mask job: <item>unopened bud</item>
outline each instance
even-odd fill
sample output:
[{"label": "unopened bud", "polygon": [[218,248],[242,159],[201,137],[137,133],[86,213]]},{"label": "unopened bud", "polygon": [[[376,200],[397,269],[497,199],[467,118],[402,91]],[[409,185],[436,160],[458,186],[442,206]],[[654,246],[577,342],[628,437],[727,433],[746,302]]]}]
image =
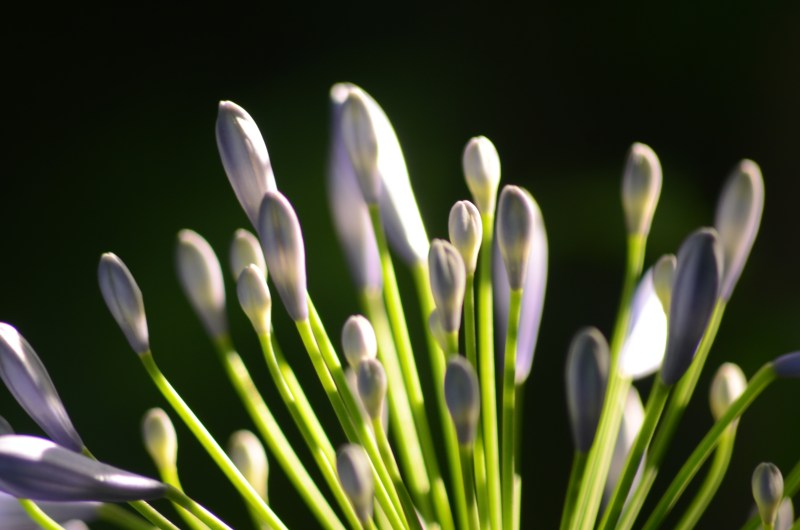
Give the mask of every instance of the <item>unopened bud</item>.
[{"label": "unopened bud", "polygon": [[232,434],[228,443],[228,454],[234,464],[262,499],[267,500],[268,496],[267,489],[269,469],[267,456],[263,446],[256,435],[246,430],[239,430]]},{"label": "unopened bud", "polygon": [[786,354],[779,357],[772,362],[774,371],[779,377],[786,378],[800,378],[800,352],[794,352],[792,353]]},{"label": "unopened bud", "polygon": [[717,421],[724,415],[730,405],[743,393],[747,386],[747,379],[739,366],[733,363],[724,363],[718,369],[712,381],[709,397],[711,410],[714,417]]},{"label": "unopened bud", "polygon": [[266,262],[259,242],[255,235],[247,230],[239,229],[234,234],[230,249],[230,267],[235,281],[237,281],[242,271],[251,264],[255,265],[267,275]]},{"label": "unopened bud", "polygon": [[463,357],[459,355],[453,355],[447,365],[444,381],[444,389],[445,401],[455,428],[459,444],[463,446],[471,445],[475,441],[480,413],[480,390],[477,375],[471,364]]},{"label": "unopened bud", "polygon": [[482,223],[480,214],[475,205],[468,201],[459,201],[451,208],[448,225],[450,241],[459,252],[464,262],[468,275],[474,275],[476,268],[478,255],[482,240]]},{"label": "unopened bud", "polygon": [[263,273],[256,265],[251,264],[242,271],[237,282],[237,294],[240,305],[243,311],[247,316],[257,334],[261,335],[270,334],[271,316],[271,295]]},{"label": "unopened bud", "polygon": [[383,409],[383,405],[387,390],[387,377],[383,365],[376,359],[368,359],[362,360],[357,369],[357,386],[359,396],[370,419],[374,420],[380,417]]},{"label": "unopened bud", "polygon": [[141,290],[126,265],[115,255],[111,253],[104,253],[101,258],[98,269],[98,277],[100,289],[107,306],[134,351],[139,354],[143,354],[149,350],[149,336]]},{"label": "unopened bud", "polygon": [[368,319],[360,315],[353,315],[347,319],[342,330],[342,349],[349,365],[355,368],[364,360],[369,359],[375,359],[378,347],[374,329]]},{"label": "unopened bud", "polygon": [[225,309],[226,298],[223,277],[220,264],[212,248],[204,238],[192,230],[181,230],[178,234],[178,240],[176,248],[176,265],[178,278],[184,292],[201,321],[209,336],[215,338],[228,333],[228,327]]},{"label": "unopened bud", "polygon": [[783,498],[784,486],[783,476],[777,466],[771,463],[761,463],[755,469],[752,478],[752,492],[762,520],[763,525],[773,528],[779,507]]},{"label": "unopened bud", "polygon": [[661,303],[665,313],[669,314],[671,300],[672,288],[674,281],[675,272],[677,265],[677,258],[672,254],[665,254],[658,260],[653,268],[653,282],[656,293]]},{"label": "unopened bud", "polygon": [[470,139],[465,148],[462,159],[462,164],[466,182],[476,204],[480,211],[485,214],[494,215],[495,205],[501,174],[500,160],[496,148],[488,138],[480,136]]},{"label": "unopened bud", "polygon": [[343,138],[363,196],[367,204],[373,205],[378,203],[381,190],[380,174],[378,170],[378,141],[375,128],[366,97],[362,90],[355,86],[350,86],[347,97],[343,103],[341,127]]},{"label": "unopened bud", "polygon": [[142,422],[142,434],[145,447],[159,470],[170,470],[176,468],[178,447],[177,437],[174,426],[166,412],[159,408],[153,408],[146,413]]},{"label": "unopened bud", "polygon": [[372,518],[373,510],[374,485],[371,465],[368,456],[361,446],[353,444],[346,444],[337,451],[336,463],[338,476],[343,489],[350,501],[360,521],[365,523]]},{"label": "unopened bud", "polygon": [[444,330],[449,333],[459,332],[462,308],[465,293],[466,275],[466,270],[461,256],[454,246],[445,240],[436,239],[432,242],[428,258],[431,289],[439,316],[440,322]]},{"label": "unopened bud", "polygon": [[509,286],[512,290],[522,289],[527,271],[527,266],[536,228],[535,209],[532,196],[525,189],[515,186],[505,186],[501,193],[498,206],[497,223],[497,240],[508,278]]},{"label": "unopened bud", "polygon": [[566,375],[567,402],[575,447],[578,452],[586,453],[591,448],[599,421],[607,384],[609,364],[609,348],[606,340],[600,331],[595,328],[584,328],[578,332],[571,342],[567,356]]},{"label": "unopened bud", "polygon": [[650,147],[641,143],[634,143],[630,149],[623,174],[622,191],[622,200],[629,235],[636,235],[645,236],[649,233],[654,213],[659,199],[662,183],[662,169],[658,158]]}]

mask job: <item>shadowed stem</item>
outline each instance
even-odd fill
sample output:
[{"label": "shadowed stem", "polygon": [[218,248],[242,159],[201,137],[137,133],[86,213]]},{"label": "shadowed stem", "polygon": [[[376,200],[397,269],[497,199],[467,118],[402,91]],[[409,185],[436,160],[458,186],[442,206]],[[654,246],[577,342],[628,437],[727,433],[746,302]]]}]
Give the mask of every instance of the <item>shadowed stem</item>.
[{"label": "shadowed stem", "polygon": [[476,501],[473,468],[473,445],[461,446],[460,453],[462,466],[464,487],[468,512],[470,530],[481,530],[481,525],[480,518]]},{"label": "shadowed stem", "polygon": [[515,440],[515,416],[516,386],[515,382],[517,342],[521,309],[522,289],[512,289],[510,293],[508,320],[505,347],[502,394],[503,398],[502,429],[502,476],[503,522],[503,530],[513,530],[514,524],[514,494],[515,456],[514,452]]},{"label": "shadowed stem", "polygon": [[234,530],[220,520],[213,514],[179,490],[171,487],[167,491],[167,496],[172,502],[177,504],[195,516],[212,530]]},{"label": "shadowed stem", "polygon": [[569,520],[569,515],[574,508],[575,503],[581,478],[585,469],[587,457],[587,453],[575,450],[572,466],[566,493],[560,526],[560,530],[566,530]]},{"label": "shadowed stem", "polygon": [[42,528],[46,530],[65,530],[61,525],[51,518],[33,501],[25,499],[17,499],[20,505],[31,519],[33,521]]}]

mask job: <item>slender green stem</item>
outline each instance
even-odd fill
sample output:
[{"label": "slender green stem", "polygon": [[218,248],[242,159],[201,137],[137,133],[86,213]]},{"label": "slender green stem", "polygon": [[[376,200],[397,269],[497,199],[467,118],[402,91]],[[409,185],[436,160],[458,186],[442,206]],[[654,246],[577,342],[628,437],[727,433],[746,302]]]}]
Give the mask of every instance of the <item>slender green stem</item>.
[{"label": "slender green stem", "polygon": [[502,431],[502,474],[503,530],[513,530],[514,506],[513,496],[515,468],[514,459],[516,383],[515,385],[517,341],[521,309],[522,289],[511,290],[510,296],[507,331],[506,336],[502,394],[503,398]]},{"label": "slender green stem", "polygon": [[167,497],[174,503],[179,505],[192,514],[206,525],[212,530],[234,530],[219,519],[212,513],[178,489],[170,487],[167,491]]},{"label": "slender green stem", "polygon": [[[160,467],[158,461],[154,462],[158,468],[162,481],[178,490],[183,491],[176,466],[171,464],[169,467]],[[176,510],[181,517],[186,523],[190,527],[194,530],[207,530],[207,527],[191,513],[178,504],[173,503]]]},{"label": "slender green stem", "polygon": [[[521,467],[523,426],[523,412],[524,406],[525,388],[524,384],[516,384],[515,380],[515,390],[516,394],[515,399],[514,428],[514,450],[515,480],[519,479],[519,485],[515,484],[515,491],[513,508],[515,521],[519,521],[521,517]],[[519,530],[516,522],[514,530]],[[516,492],[517,486],[520,491]]]},{"label": "slender green stem", "polygon": [[574,454],[572,466],[567,488],[560,526],[560,530],[566,530],[570,520],[570,515],[573,511],[580,481],[586,466],[587,456],[587,452],[581,452],[576,450]]},{"label": "slender green stem", "polygon": [[692,530],[698,523],[716,494],[725,476],[732,456],[736,434],[736,427],[735,423],[727,428],[722,435],[715,451],[715,455],[705,479],[692,502],[675,528],[679,530]]},{"label": "slender green stem", "polygon": [[100,506],[97,513],[98,519],[128,530],[153,530],[154,526],[139,517],[115,504],[106,503]]},{"label": "slender green stem", "polygon": [[627,456],[625,464],[615,487],[613,494],[600,525],[600,530],[610,530],[615,526],[620,514],[644,454],[651,440],[668,397],[670,393],[671,387],[664,384],[661,377],[657,374],[646,407],[643,422],[635,441]]},{"label": "slender green stem", "polygon": [[247,369],[238,353],[233,349],[229,339],[225,336],[215,340],[215,346],[223,366],[232,385],[239,396],[256,428],[279,464],[321,526],[327,530],[344,530],[344,527],[324,496],[320,491],[293,449],[256,387]]},{"label": "slender green stem", "polygon": [[139,355],[140,360],[158,389],[191,431],[211,457],[248,504],[253,508],[262,520],[277,530],[287,528],[234,465],[223,450],[161,372],[154,360],[152,355],[149,351]]},{"label": "slender green stem", "polygon": [[762,391],[776,379],[776,375],[771,363],[767,363],[753,376],[745,390],[735,402],[731,404],[726,413],[720,418],[697,446],[676,476],[663,496],[643,528],[647,530],[653,530],[659,527],[684,490],[713,450],[727,427],[736,419],[742,415]]},{"label": "slender green stem", "polygon": [[589,451],[586,468],[580,487],[573,517],[570,526],[571,530],[589,530],[594,527],[619,430],[627,394],[631,383],[631,379],[619,371],[619,357],[629,322],[632,296],[642,271],[645,250],[646,238],[640,235],[629,235],[626,267],[620,304],[611,341],[609,379],[604,403],[593,446]]},{"label": "slender green stem", "polygon": [[37,525],[46,530],[64,530],[64,528],[49,516],[33,501],[25,499],[18,499],[18,502],[27,514]]},{"label": "slender green stem", "polygon": [[481,213],[483,229],[483,238],[481,246],[478,288],[478,330],[479,352],[478,358],[482,408],[482,425],[487,474],[487,483],[491,529],[498,530],[502,528],[502,511],[497,409],[493,325],[492,261],[494,224],[494,213]]},{"label": "slender green stem", "polygon": [[481,524],[476,499],[473,466],[473,448],[470,444],[469,446],[461,446],[460,453],[463,474],[464,490],[465,490],[469,521],[469,530],[481,530]]}]

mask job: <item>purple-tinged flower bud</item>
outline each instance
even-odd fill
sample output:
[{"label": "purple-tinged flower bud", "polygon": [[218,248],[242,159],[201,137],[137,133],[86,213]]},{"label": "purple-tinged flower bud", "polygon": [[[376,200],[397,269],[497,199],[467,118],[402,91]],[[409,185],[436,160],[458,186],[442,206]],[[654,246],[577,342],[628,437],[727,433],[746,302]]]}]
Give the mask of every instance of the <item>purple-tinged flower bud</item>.
[{"label": "purple-tinged flower bud", "polygon": [[524,285],[528,262],[536,231],[541,227],[536,225],[536,206],[532,196],[525,189],[515,186],[505,186],[500,195],[497,218],[497,241],[506,270],[509,285],[512,290],[522,289]]},{"label": "purple-tinged flower bud", "polygon": [[653,283],[656,294],[661,303],[664,313],[668,314],[670,309],[672,289],[674,281],[675,272],[677,265],[677,258],[672,254],[665,254],[656,263],[653,268]]},{"label": "purple-tinged flower bud", "polygon": [[358,367],[361,362],[367,359],[374,359],[377,355],[378,345],[374,329],[368,319],[360,315],[353,315],[347,319],[343,327],[341,340],[344,354],[349,365],[354,368]]},{"label": "purple-tinged flower bud", "polygon": [[727,363],[721,364],[714,377],[710,389],[709,396],[710,406],[714,419],[718,421],[727,411],[728,407],[743,393],[747,386],[747,379],[739,366],[733,363]]},{"label": "purple-tinged flower bud", "polygon": [[259,242],[255,235],[247,230],[242,229],[238,229],[234,234],[230,249],[230,267],[235,281],[237,281],[242,271],[250,265],[254,264],[263,272],[266,278],[268,273],[264,256]]},{"label": "purple-tinged flower bud", "polygon": [[165,495],[167,487],[161,482],[125,471],[94,460],[41,438],[21,435],[2,435],[0,439],[0,489],[16,497],[38,501],[84,501],[123,502],[161,498]]},{"label": "purple-tinged flower bud", "polygon": [[677,257],[677,265],[671,298],[666,351],[661,374],[662,381],[669,386],[676,383],[690,366],[717,302],[722,264],[721,250],[715,229],[701,229],[690,235],[680,247]]},{"label": "purple-tinged flower bud", "polygon": [[483,229],[480,213],[473,203],[467,201],[459,201],[451,208],[448,225],[450,241],[460,254],[464,262],[468,274],[473,275],[476,271],[478,255],[482,240]]},{"label": "purple-tinged flower bud", "polygon": [[231,435],[228,445],[228,455],[233,463],[263,500],[268,500],[268,484],[269,466],[267,457],[264,447],[256,435],[247,430],[238,430]]},{"label": "purple-tinged flower bud", "polygon": [[149,350],[149,335],[141,290],[127,267],[114,253],[104,253],[101,257],[98,269],[98,279],[101,292],[107,306],[134,351],[139,354],[143,354]]},{"label": "purple-tinged flower bud", "polygon": [[576,450],[583,453],[588,452],[593,443],[603,404],[607,384],[609,364],[609,351],[607,341],[598,329],[591,327],[581,329],[572,340],[567,356],[566,377],[567,402],[574,443]]},{"label": "purple-tinged flower bud", "polygon": [[387,390],[387,378],[385,370],[382,364],[377,359],[367,358],[362,360],[357,369],[357,384],[358,394],[370,419],[374,420],[382,414],[383,406]]},{"label": "purple-tinged flower bud", "polygon": [[[372,428],[371,419],[359,394],[358,383],[357,367],[348,366],[345,370],[345,377],[349,390],[356,400],[360,412],[369,428]],[[389,414],[388,405],[388,400],[384,400],[381,412],[381,425],[385,433],[388,433]]]},{"label": "purple-tinged flower bud", "polygon": [[725,302],[729,299],[747,260],[759,229],[764,203],[764,185],[760,167],[752,160],[742,160],[732,172],[725,184],[719,199],[715,219],[715,227],[718,231],[725,258],[720,296]]},{"label": "purple-tinged flower bud", "polygon": [[795,521],[795,516],[793,504],[791,498],[785,497],[779,506],[777,516],[775,521],[774,530],[791,530]]},{"label": "purple-tinged flower bud", "polygon": [[443,352],[448,353],[456,353],[454,352],[449,352],[448,338],[447,333],[444,328],[440,317],[440,313],[438,309],[434,309],[429,316],[428,321],[428,325],[432,335]]},{"label": "purple-tinged flower bud", "polygon": [[[81,451],[84,446],[80,436],[75,429],[44,365],[32,347],[15,328],[5,323],[0,323],[0,376],[8,389],[27,414],[54,440],[65,447],[75,451]],[[9,424],[4,420],[3,430],[3,434],[14,433]]]},{"label": "purple-tinged flower bud", "polygon": [[305,252],[303,238],[297,215],[288,200],[277,191],[271,191],[266,193],[261,207],[258,226],[258,231],[272,280],[289,315],[295,322],[307,320],[308,316]]},{"label": "purple-tinged flower bud", "polygon": [[470,139],[465,148],[462,159],[462,165],[467,185],[477,206],[482,213],[493,215],[495,210],[495,205],[501,174],[500,160],[496,148],[488,138],[481,136]]},{"label": "purple-tinged flower bud", "polygon": [[[63,526],[67,530],[78,530],[74,525],[79,521],[90,521],[95,519],[102,504],[97,502],[36,502],[37,506],[45,512],[49,517]],[[40,528],[30,517],[20,504],[18,498],[0,491],[0,527],[4,530],[36,530]]]},{"label": "purple-tinged flower bud", "polygon": [[270,334],[272,298],[265,279],[265,275],[256,265],[251,264],[242,271],[237,282],[237,294],[240,305],[243,311],[247,316],[257,334],[261,335]]},{"label": "purple-tinged flower bud", "polygon": [[353,86],[346,83],[338,83],[331,88],[331,139],[328,164],[327,185],[330,208],[333,216],[334,225],[356,285],[359,289],[378,292],[382,289],[383,281],[379,254],[369,211],[360,189],[358,181],[345,144],[341,129],[343,104]]},{"label": "purple-tinged flower bud", "polygon": [[455,333],[459,331],[466,283],[466,270],[461,256],[454,246],[445,240],[435,239],[431,245],[428,259],[431,289],[442,328],[449,333]]},{"label": "purple-tinged flower bud", "polygon": [[471,364],[463,357],[459,355],[453,355],[448,362],[444,380],[444,389],[445,401],[456,431],[457,437],[460,445],[465,446],[471,445],[476,438],[481,405],[480,400],[480,390],[477,375]]},{"label": "purple-tinged flower bud", "polygon": [[648,270],[643,276],[633,296],[631,304],[631,316],[619,359],[619,364],[621,372],[634,379],[641,379],[657,371],[663,363],[667,338],[667,317],[660,300],[654,287],[655,275],[655,268]]},{"label": "purple-tinged flower bud", "polygon": [[775,373],[782,378],[800,378],[800,352],[795,352],[783,355],[775,359],[772,363]]},{"label": "purple-tinged flower bud", "polygon": [[373,511],[374,486],[371,463],[365,451],[361,446],[354,444],[346,444],[337,451],[336,467],[340,482],[360,521],[365,523],[372,518]]},{"label": "purple-tinged flower bud", "polygon": [[207,241],[196,232],[185,229],[179,232],[175,256],[178,279],[185,294],[209,336],[215,338],[228,333],[228,326],[225,308],[226,300],[224,282],[221,266],[215,253]]},{"label": "purple-tinged flower bud", "polygon": [[251,116],[242,108],[230,101],[221,101],[219,105],[216,126],[216,135],[218,148],[226,174],[238,200],[254,227],[258,227],[259,210],[264,194],[268,191],[275,191],[277,188],[266,146],[259,130]]},{"label": "purple-tinged flower bud", "polygon": [[659,199],[662,183],[662,169],[658,158],[654,152],[649,146],[639,143],[634,143],[630,149],[623,174],[622,189],[622,201],[629,235],[636,235],[645,236],[649,233],[654,213]]},{"label": "purple-tinged flower bud", "polygon": [[[548,270],[548,241],[541,213],[538,206],[533,202],[535,225],[539,227],[533,234],[533,240],[524,281],[520,322],[526,324],[519,327],[517,346],[515,378],[516,385],[522,385],[530,375],[542,317]],[[495,238],[493,253],[493,287],[495,310],[495,330],[505,330],[507,326],[510,294],[508,276]],[[495,333],[499,362],[498,366],[503,366],[505,347],[505,332]]]},{"label": "purple-tinged flower bud", "polygon": [[379,146],[375,124],[374,124],[365,93],[358,87],[351,85],[348,89],[346,97],[342,105],[342,111],[340,127],[342,136],[363,197],[366,203],[372,205],[378,204],[381,190],[380,174],[378,167]]},{"label": "purple-tinged flower bud", "polygon": [[[604,489],[604,501],[607,502],[612,496],[631,449],[638,435],[644,420],[644,408],[638,392],[632,385],[628,393],[620,427]],[[631,488],[636,487],[640,479],[640,473],[636,474]],[[640,462],[639,471],[642,467]]]},{"label": "purple-tinged flower bud", "polygon": [[776,519],[781,502],[783,498],[784,486],[783,476],[777,466],[771,463],[761,463],[755,468],[752,478],[752,492],[762,520],[765,526],[773,527]]},{"label": "purple-tinged flower bud", "polygon": [[142,422],[142,435],[145,447],[159,470],[171,470],[176,468],[177,464],[178,443],[177,436],[174,426],[166,412],[160,408],[151,408],[144,416]]}]

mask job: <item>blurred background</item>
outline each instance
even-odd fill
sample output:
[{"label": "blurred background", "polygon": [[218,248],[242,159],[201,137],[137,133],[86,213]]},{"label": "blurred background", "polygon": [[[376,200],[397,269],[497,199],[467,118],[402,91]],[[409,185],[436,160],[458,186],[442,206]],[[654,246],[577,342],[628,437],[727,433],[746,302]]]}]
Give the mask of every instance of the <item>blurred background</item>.
[{"label": "blurred background", "polygon": [[[494,141],[502,158],[504,182],[526,185],[542,208],[550,243],[550,276],[540,337],[525,403],[523,528],[556,527],[572,455],[562,380],[566,348],[575,330],[591,324],[610,334],[617,307],[624,260],[624,228],[618,191],[625,153],[633,140],[650,144],[661,158],[665,182],[648,247],[648,264],[676,249],[690,230],[712,223],[717,194],[731,168],[744,157],[760,163],[766,184],[766,206],[759,238],[732,300],[690,409],[675,441],[663,475],[670,478],[711,424],[706,397],[710,377],[721,362],[736,361],[750,376],[763,362],[800,346],[800,254],[797,250],[798,145],[800,117],[800,10],[797,5],[723,4],[670,8],[644,5],[586,10],[549,6],[521,13],[462,8],[458,13],[404,7],[377,19],[343,6],[321,8],[282,5],[263,13],[219,14],[228,33],[108,35],[93,40],[77,34],[4,34],[3,50],[2,241],[0,256],[0,320],[14,324],[40,354],[87,445],[103,460],[150,475],[155,472],[140,443],[139,419],[148,408],[165,405],[105,308],[95,281],[99,254],[113,250],[129,265],[144,293],[154,354],[162,369],[220,441],[250,423],[220,369],[212,349],[176,283],[173,255],[176,231],[190,227],[206,237],[225,263],[233,230],[248,224],[227,182],[216,151],[214,128],[217,101],[228,98],[245,107],[258,123],[268,145],[278,184],[297,209],[306,239],[310,290],[333,337],[347,316],[359,310],[330,222],[324,180],[328,136],[328,89],[337,81],[361,84],[382,105],[398,132],[430,237],[444,237],[451,203],[469,196],[460,170],[461,152],[469,137],[483,133]],[[759,399],[741,423],[731,469],[701,528],[735,528],[745,519],[750,505],[750,474],[757,463],[771,460],[787,473],[798,459],[800,383],[780,382]],[[185,428],[178,424],[185,489],[237,528],[248,526],[246,511]],[[301,457],[311,462],[265,371],[253,334],[238,308],[231,281],[229,311],[234,340]],[[273,311],[284,348],[324,418],[332,415],[284,310]],[[272,505],[291,529],[316,526],[276,464],[270,482]],[[40,433],[4,389],[0,394],[0,412],[21,432]],[[413,336],[422,336],[408,273],[398,266]],[[340,431],[331,427],[334,444],[344,441]]]}]

